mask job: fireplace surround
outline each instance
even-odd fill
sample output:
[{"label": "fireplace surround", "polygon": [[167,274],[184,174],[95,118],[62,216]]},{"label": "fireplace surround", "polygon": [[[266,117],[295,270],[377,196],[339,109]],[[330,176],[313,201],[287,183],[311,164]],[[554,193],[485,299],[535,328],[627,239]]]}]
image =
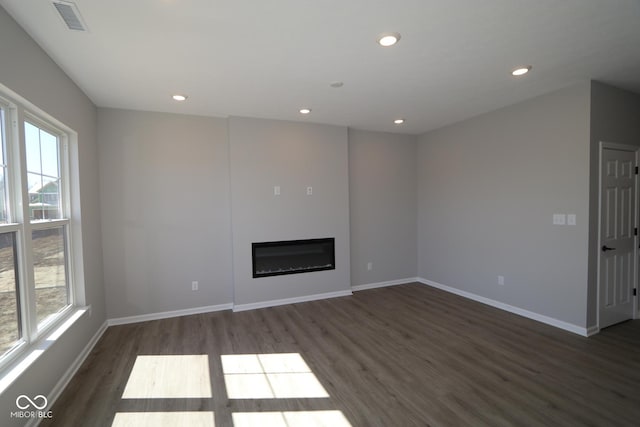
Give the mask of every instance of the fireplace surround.
[{"label": "fireplace surround", "polygon": [[317,239],[296,240],[252,243],[252,256],[253,278],[302,273],[335,269],[335,238],[321,238]]}]

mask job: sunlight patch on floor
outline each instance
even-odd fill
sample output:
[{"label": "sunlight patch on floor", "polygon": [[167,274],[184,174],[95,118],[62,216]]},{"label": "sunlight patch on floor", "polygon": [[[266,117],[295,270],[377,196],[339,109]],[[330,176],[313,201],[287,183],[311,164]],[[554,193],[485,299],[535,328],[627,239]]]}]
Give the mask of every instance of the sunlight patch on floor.
[{"label": "sunlight patch on floor", "polygon": [[128,380],[122,398],[126,399],[171,398],[212,398],[209,368],[209,360],[208,355],[150,355],[148,356],[138,356]]},{"label": "sunlight patch on floor", "polygon": [[281,354],[259,354],[221,355],[222,364],[227,394],[230,399],[256,399],[279,398],[327,398],[329,395],[308,366],[299,353],[283,353]]},{"label": "sunlight patch on floor", "polygon": [[111,427],[215,427],[215,420],[213,412],[117,412]]},{"label": "sunlight patch on floor", "polygon": [[303,411],[269,412],[232,413],[234,427],[351,427],[351,425],[341,411],[336,410],[330,411]]}]

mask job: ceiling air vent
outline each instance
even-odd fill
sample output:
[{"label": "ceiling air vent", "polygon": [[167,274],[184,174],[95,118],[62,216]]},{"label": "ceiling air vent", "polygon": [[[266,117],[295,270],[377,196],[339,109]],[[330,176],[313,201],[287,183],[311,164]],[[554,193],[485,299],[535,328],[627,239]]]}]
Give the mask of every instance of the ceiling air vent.
[{"label": "ceiling air vent", "polygon": [[74,3],[68,1],[54,0],[53,3],[54,6],[65,23],[69,29],[79,31],[87,31],[86,26],[82,20],[81,16],[77,7]]}]

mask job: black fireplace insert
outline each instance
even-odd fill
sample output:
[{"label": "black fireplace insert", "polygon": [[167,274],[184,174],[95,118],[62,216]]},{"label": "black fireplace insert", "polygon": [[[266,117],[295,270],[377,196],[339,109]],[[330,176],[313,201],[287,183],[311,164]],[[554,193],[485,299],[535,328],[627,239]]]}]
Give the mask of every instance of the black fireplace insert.
[{"label": "black fireplace insert", "polygon": [[335,249],[334,238],[281,241],[252,243],[252,254],[253,274],[254,278],[279,275],[294,274],[335,269]]}]

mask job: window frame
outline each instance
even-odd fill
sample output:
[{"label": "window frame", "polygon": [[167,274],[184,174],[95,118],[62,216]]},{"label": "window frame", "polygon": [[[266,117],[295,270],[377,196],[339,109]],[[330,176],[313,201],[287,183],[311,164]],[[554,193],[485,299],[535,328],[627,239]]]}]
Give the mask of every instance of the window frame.
[{"label": "window frame", "polygon": [[0,223],[0,226],[8,225],[12,223],[11,213],[13,210],[13,201],[11,195],[11,190],[8,183],[12,181],[11,176],[11,172],[10,159],[12,159],[12,145],[8,142],[11,138],[12,133],[11,128],[12,105],[8,100],[3,97],[0,91],[0,109],[5,113],[0,115],[0,120],[3,121],[2,126],[0,129],[0,150],[4,150],[3,154],[4,182],[5,200],[4,200],[6,212],[6,223]]},{"label": "window frame", "polygon": [[[5,204],[7,212],[7,223],[0,223],[0,233],[15,233],[16,273],[18,299],[20,336],[13,346],[0,355],[0,377],[5,370],[37,346],[40,341],[69,318],[80,307],[78,283],[75,276],[74,258],[77,253],[74,244],[73,230],[78,222],[73,217],[73,204],[70,143],[78,136],[74,131],[21,98],[6,92],[4,87],[0,85],[0,107],[4,112],[3,137],[5,170]],[[25,126],[27,122],[55,136],[58,144],[59,192],[59,218],[31,220],[30,215],[28,180],[27,176]],[[64,245],[64,262],[67,298],[66,305],[59,311],[46,317],[38,324],[32,237],[34,231],[61,228]]]}]

